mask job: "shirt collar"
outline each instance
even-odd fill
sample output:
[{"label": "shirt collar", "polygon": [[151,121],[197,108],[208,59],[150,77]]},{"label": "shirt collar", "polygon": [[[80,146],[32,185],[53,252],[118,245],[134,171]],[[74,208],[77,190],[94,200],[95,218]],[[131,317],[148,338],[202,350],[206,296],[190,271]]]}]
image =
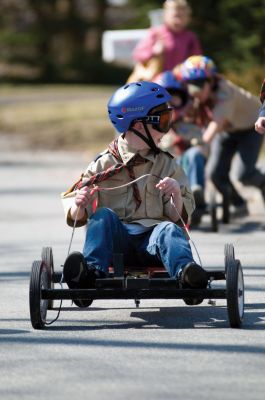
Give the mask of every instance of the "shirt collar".
[{"label": "shirt collar", "polygon": [[141,155],[144,158],[152,162],[154,162],[155,158],[155,154],[150,150],[140,150],[140,151],[129,146],[126,140],[121,136],[120,136],[118,140],[118,149],[124,164],[127,164],[137,153]]}]

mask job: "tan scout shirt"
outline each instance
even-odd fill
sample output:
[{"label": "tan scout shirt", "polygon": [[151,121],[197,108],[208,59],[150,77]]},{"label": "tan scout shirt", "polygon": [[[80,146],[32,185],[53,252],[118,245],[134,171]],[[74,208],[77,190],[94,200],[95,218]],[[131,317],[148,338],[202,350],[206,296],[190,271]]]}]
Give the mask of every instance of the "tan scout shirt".
[{"label": "tan scout shirt", "polygon": [[260,106],[258,98],[242,88],[238,87],[228,80],[222,79],[219,82],[219,86],[217,92],[217,103],[213,110],[213,119],[216,120],[225,118],[228,122],[228,124],[225,128],[226,132],[231,132],[248,129],[254,126]]},{"label": "tan scout shirt", "polygon": [[[142,201],[140,206],[136,211],[136,206],[133,195],[133,189],[132,185],[111,191],[100,191],[96,192],[95,197],[97,197],[97,207],[106,207],[112,209],[124,223],[138,223],[147,227],[155,225],[164,220],[170,220],[170,210],[172,206],[169,197],[163,196],[160,190],[155,187],[160,179],[153,176],[149,176],[137,182]],[[180,183],[184,206],[183,209],[186,219],[190,220],[190,217],[195,207],[193,195],[188,185],[186,177],[181,167],[177,166],[175,160],[165,153],[161,152],[155,157],[153,153],[147,150],[138,152],[148,161],[134,167],[135,178],[137,178],[145,174],[154,174],[162,178],[169,177],[176,179]],[[99,172],[105,170],[117,162],[114,156],[105,151],[96,161],[90,163],[84,175],[84,180]],[[109,188],[123,185],[131,180],[126,168],[120,172],[104,181],[98,183],[99,188]],[[125,165],[135,154],[134,151],[128,147],[127,143],[120,135],[118,143],[119,152]],[[62,201],[69,202],[66,204],[67,222],[71,227],[73,224],[69,211],[74,198],[72,194],[71,204],[69,201],[69,195]],[[86,210],[89,218],[92,212],[90,205]],[[86,220],[78,221],[77,226],[85,225]]]}]

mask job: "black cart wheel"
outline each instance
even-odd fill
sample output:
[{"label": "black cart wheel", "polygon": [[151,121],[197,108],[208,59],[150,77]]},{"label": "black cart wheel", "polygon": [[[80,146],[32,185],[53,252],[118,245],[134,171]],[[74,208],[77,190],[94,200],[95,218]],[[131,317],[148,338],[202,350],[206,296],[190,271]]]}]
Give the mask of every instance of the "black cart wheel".
[{"label": "black cart wheel", "polygon": [[227,243],[224,248],[225,262],[225,273],[227,269],[227,265],[231,262],[235,261],[235,258],[234,247],[231,243]]},{"label": "black cart wheel", "polygon": [[226,281],[226,288],[227,308],[229,321],[231,328],[240,328],[243,320],[244,312],[244,284],[243,273],[240,261],[234,258],[234,247],[230,244],[225,246],[225,259]]},{"label": "black cart wheel", "polygon": [[32,265],[32,269],[31,273],[30,284],[29,297],[31,322],[34,329],[43,329],[45,325],[48,306],[48,300],[41,299],[41,290],[50,288],[50,278],[48,270],[44,262],[40,261],[34,261]]},{"label": "black cart wheel", "polygon": [[218,225],[217,212],[216,195],[214,190],[211,190],[209,201],[209,213],[211,221],[211,231],[213,232],[217,232],[218,230]]},{"label": "black cart wheel", "polygon": [[[54,287],[54,270],[53,255],[52,248],[50,247],[43,247],[42,250],[41,257],[42,261],[46,266],[49,276],[49,289],[53,289]],[[48,308],[49,310],[53,309],[53,300],[49,300],[48,303]]]}]

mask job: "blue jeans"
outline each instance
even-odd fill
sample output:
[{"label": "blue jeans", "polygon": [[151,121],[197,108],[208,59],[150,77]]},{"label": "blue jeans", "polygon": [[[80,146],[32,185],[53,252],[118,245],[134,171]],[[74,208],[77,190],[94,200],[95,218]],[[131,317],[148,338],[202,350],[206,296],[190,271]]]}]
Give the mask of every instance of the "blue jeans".
[{"label": "blue jeans", "polygon": [[192,188],[196,186],[201,186],[203,189],[205,185],[205,164],[206,160],[199,147],[195,146],[185,151],[181,158],[181,164],[188,178],[189,183]]},{"label": "blue jeans", "polygon": [[113,253],[123,253],[124,257],[124,264],[127,266],[138,266],[157,265],[164,266],[171,277],[178,277],[179,273],[186,264],[193,261],[192,253],[189,243],[180,227],[171,222],[161,222],[149,231],[136,235],[129,234],[116,214],[110,208],[99,208],[90,218],[86,235],[83,253],[88,265],[93,266],[103,271],[107,274],[109,265],[112,265],[113,257]]}]

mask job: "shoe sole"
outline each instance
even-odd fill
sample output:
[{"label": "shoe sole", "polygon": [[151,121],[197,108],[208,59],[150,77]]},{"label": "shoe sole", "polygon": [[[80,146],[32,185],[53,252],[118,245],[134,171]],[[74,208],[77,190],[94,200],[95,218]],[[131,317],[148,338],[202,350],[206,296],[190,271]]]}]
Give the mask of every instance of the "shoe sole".
[{"label": "shoe sole", "polygon": [[86,308],[90,306],[92,304],[93,300],[91,299],[80,300],[76,299],[77,300],[73,300],[73,302],[77,307],[82,308]]},{"label": "shoe sole", "polygon": [[197,298],[183,298],[184,303],[187,305],[192,306],[201,304],[203,302],[204,298],[199,297]]}]

